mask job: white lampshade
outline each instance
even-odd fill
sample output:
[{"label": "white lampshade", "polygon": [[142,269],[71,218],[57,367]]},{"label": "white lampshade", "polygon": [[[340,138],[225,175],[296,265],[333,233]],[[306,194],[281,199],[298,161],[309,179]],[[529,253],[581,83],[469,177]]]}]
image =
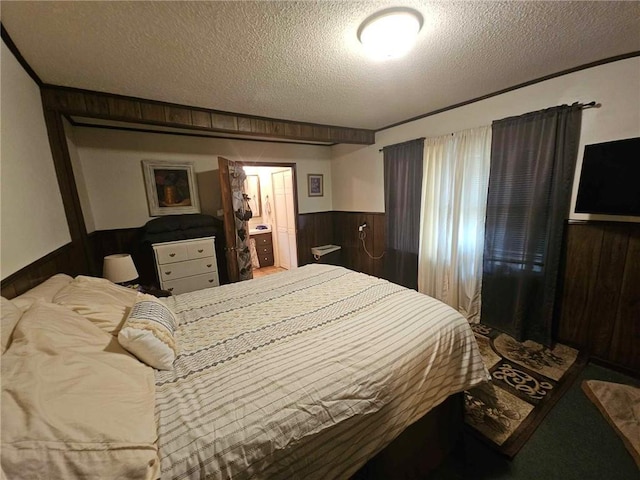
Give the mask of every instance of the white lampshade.
[{"label": "white lampshade", "polygon": [[358,37],[368,54],[375,58],[397,58],[408,52],[415,42],[423,23],[423,17],[418,11],[409,8],[399,7],[384,10],[372,15],[363,22],[358,31]]},{"label": "white lampshade", "polygon": [[115,283],[122,283],[136,279],[139,275],[130,254],[112,254],[104,257],[103,270],[103,277]]}]

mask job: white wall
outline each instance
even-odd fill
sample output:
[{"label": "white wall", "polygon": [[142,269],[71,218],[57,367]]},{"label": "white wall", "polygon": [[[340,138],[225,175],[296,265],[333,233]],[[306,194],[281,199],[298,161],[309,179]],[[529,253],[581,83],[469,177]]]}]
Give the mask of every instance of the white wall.
[{"label": "white wall", "polygon": [[[364,146],[339,145],[332,147],[333,201],[333,210],[384,212],[383,155],[378,150],[384,146],[420,137],[431,137],[484,125],[490,125],[491,121],[563,104],[594,101],[601,103],[602,107],[584,110],[578,159],[572,197],[571,211],[573,213],[583,154],[584,145],[640,136],[640,58],[636,57],[568,74],[458,108],[376,133],[376,145]],[[638,217],[591,215],[572,213],[569,218],[582,220],[593,219],[599,220],[640,221]]]},{"label": "white wall", "polygon": [[[198,186],[202,213],[214,215],[221,208],[218,175],[218,155],[237,161],[252,161],[296,163],[299,213],[326,211],[332,210],[331,185],[331,148],[321,146],[232,140],[122,131],[82,127],[75,127],[73,132],[79,160],[74,169],[81,198],[86,195],[87,201],[83,203],[83,211],[86,203],[90,211],[84,211],[85,221],[96,230],[140,227],[150,220],[141,164],[141,160],[193,161],[198,179]],[[325,175],[325,197],[307,197],[306,183],[307,173],[320,173]]]},{"label": "white wall", "polygon": [[3,279],[27,265],[66,244],[71,240],[48,140],[39,88],[23,69],[3,42],[0,54],[1,81],[0,96],[1,125],[0,170],[1,193],[0,198],[0,239],[1,249],[0,274]]}]

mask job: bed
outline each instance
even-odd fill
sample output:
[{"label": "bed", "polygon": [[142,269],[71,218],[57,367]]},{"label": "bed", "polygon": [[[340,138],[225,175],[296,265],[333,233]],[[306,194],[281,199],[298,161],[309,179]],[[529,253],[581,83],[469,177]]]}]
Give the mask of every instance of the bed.
[{"label": "bed", "polygon": [[[429,297],[388,282],[336,266],[310,265],[286,272],[240,283],[154,300],[97,278],[56,276],[61,282],[43,294],[44,284],[12,300],[3,300],[3,345],[6,313],[15,311],[10,343],[2,355],[2,467],[7,479],[28,472],[31,476],[102,478],[223,479],[350,478],[398,437],[448,398],[489,378],[466,320],[451,308]],[[122,338],[133,320],[154,309],[166,311],[176,324],[163,326],[173,334],[162,347],[172,342],[176,357],[159,370],[140,360],[147,354],[133,355]]]}]

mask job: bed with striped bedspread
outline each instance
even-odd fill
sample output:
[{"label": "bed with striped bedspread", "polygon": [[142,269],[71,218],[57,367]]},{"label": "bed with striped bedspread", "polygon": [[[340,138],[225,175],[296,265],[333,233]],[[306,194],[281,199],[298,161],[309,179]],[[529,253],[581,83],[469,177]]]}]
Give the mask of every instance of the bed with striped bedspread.
[{"label": "bed with striped bedspread", "polygon": [[488,379],[468,322],[453,309],[434,299],[383,280],[335,266],[313,265],[251,281],[178,295],[167,300],[180,322],[177,332],[178,354],[173,371],[156,371],[156,415],[158,423],[158,445],[163,479],[213,478],[218,479],[329,479],[347,478],[400,433],[449,396]]}]

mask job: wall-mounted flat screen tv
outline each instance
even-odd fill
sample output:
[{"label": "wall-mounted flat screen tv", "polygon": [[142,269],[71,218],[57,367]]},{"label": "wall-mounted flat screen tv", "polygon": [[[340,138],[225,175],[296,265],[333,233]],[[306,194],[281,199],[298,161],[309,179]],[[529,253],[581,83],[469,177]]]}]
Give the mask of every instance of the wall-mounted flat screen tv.
[{"label": "wall-mounted flat screen tv", "polygon": [[585,213],[615,215],[640,216],[640,137],[590,145],[585,146],[583,162],[575,209],[576,213]]}]

